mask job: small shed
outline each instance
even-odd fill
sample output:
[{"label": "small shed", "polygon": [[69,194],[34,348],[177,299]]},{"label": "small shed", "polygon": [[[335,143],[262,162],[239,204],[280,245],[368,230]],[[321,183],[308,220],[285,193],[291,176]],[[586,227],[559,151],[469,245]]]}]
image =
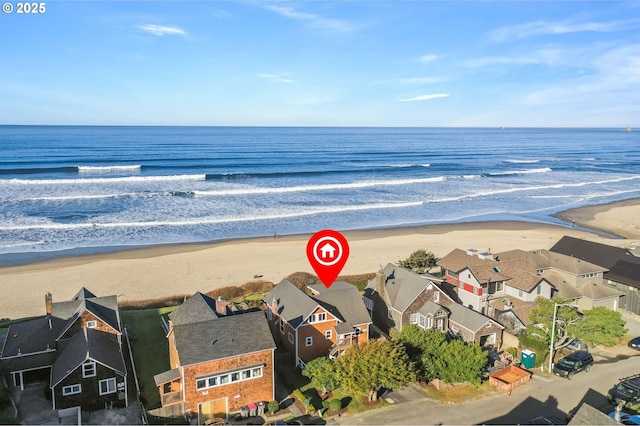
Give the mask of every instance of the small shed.
[{"label": "small shed", "polygon": [[529,381],[531,377],[532,373],[522,368],[512,365],[506,367],[489,374],[489,380],[490,384],[506,391],[511,391],[516,387]]}]

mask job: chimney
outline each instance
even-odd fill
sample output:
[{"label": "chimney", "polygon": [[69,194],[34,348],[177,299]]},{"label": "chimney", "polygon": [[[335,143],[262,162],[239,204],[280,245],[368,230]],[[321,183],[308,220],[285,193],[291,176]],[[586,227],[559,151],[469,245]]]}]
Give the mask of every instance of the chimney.
[{"label": "chimney", "polygon": [[272,313],[278,313],[277,306],[278,306],[278,302],[276,298],[274,297],[271,302],[271,309]]},{"label": "chimney", "polygon": [[47,292],[45,295],[45,304],[46,314],[47,316],[51,316],[52,312],[52,297],[51,293]]},{"label": "chimney", "polygon": [[386,288],[387,276],[382,267],[380,267],[380,268],[376,275],[376,287],[375,289],[379,296],[382,300],[385,300],[386,296]]},{"label": "chimney", "polygon": [[216,301],[216,312],[222,315],[227,315],[228,311],[228,304],[226,300],[221,296],[218,296],[218,297]]}]

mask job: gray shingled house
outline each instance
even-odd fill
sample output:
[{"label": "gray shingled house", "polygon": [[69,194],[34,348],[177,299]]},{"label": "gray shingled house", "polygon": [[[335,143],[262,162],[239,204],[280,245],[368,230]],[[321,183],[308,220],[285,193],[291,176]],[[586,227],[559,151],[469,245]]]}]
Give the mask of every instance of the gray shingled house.
[{"label": "gray shingled house", "polygon": [[83,287],[70,301],[53,302],[51,294],[44,295],[46,316],[10,325],[6,338],[0,352],[0,369],[8,378],[11,385],[22,390],[31,382],[48,381],[51,390],[53,409],[59,409],[77,406],[85,408],[104,408],[105,404],[127,405],[126,369],[122,352],[121,337],[121,326],[116,296],[98,297]]},{"label": "gray shingled house", "polygon": [[461,338],[467,342],[475,342],[483,346],[500,346],[504,327],[496,321],[456,302],[436,281],[390,263],[379,271],[376,277],[369,282],[363,297],[366,306],[370,313],[374,323],[382,332],[387,333],[393,328],[400,332],[404,324],[414,324],[424,329],[438,329],[444,332]]}]

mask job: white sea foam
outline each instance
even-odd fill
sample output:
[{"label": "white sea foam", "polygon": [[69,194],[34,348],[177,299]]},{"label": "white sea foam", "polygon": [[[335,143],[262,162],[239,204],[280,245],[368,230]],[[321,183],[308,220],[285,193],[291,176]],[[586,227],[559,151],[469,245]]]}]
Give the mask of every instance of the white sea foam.
[{"label": "white sea foam", "polygon": [[509,171],[488,173],[489,176],[500,176],[517,175],[526,174],[545,173],[550,172],[553,170],[551,168],[545,167],[546,168],[529,169]]},{"label": "white sea foam", "polygon": [[78,173],[102,173],[125,172],[140,172],[142,165],[115,165],[113,166],[78,166]]},{"label": "white sea foam", "polygon": [[368,188],[379,186],[392,186],[425,183],[441,182],[447,179],[444,175],[439,177],[408,179],[400,179],[372,181],[364,181],[334,184],[302,185],[287,187],[252,187],[209,191],[205,190],[200,190],[192,191],[199,196],[224,196],[237,195],[270,194],[315,191],[339,190]]},{"label": "white sea foam", "polygon": [[101,178],[56,179],[0,179],[0,185],[58,185],[81,184],[112,183],[152,182],[187,181],[202,181],[206,180],[206,174],[195,174],[193,175],[181,175],[149,176],[131,176],[123,177]]},{"label": "white sea foam", "polygon": [[538,163],[541,161],[538,159],[508,159],[503,161],[506,163],[512,163],[517,164],[524,163],[522,164],[533,163]]}]

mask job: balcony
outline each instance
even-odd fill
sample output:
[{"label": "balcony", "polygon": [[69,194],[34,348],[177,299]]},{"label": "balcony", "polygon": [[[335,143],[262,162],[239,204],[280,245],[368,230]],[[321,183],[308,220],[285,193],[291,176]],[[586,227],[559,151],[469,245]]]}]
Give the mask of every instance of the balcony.
[{"label": "balcony", "polygon": [[161,395],[161,400],[163,408],[165,406],[166,406],[182,402],[183,396],[183,395],[182,391],[178,391],[174,392],[168,393]]}]

